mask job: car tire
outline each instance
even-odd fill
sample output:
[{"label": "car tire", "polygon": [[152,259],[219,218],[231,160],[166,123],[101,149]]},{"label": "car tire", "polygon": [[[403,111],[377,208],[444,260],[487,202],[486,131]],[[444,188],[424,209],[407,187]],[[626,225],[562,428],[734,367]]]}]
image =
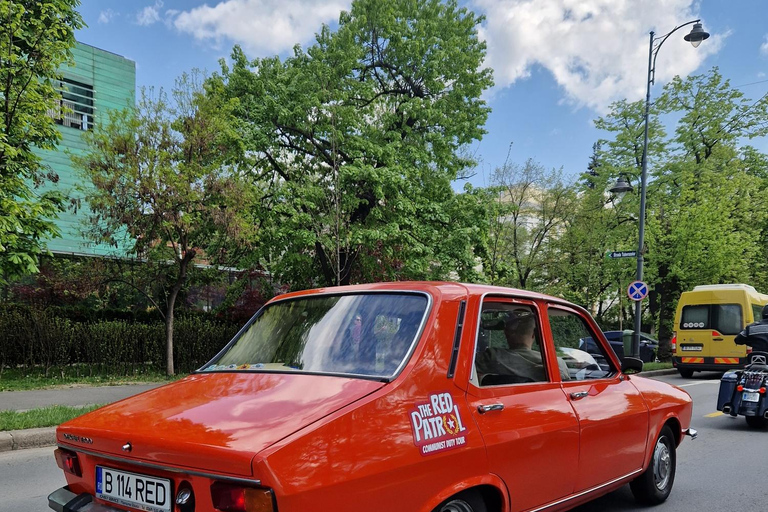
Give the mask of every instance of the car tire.
[{"label": "car tire", "polygon": [[646,505],[656,505],[665,501],[670,493],[674,482],[676,467],[676,445],[674,436],[670,427],[665,425],[662,429],[656,441],[649,466],[641,475],[630,483],[631,490],[637,502]]},{"label": "car tire", "polygon": [[678,370],[682,378],[690,378],[694,375],[694,370],[690,369],[679,368]]},{"label": "car tire", "polygon": [[764,429],[768,424],[768,420],[762,417],[758,416],[745,416],[748,426],[754,429]]},{"label": "car tire", "polygon": [[475,491],[465,491],[448,499],[435,509],[435,512],[488,512],[485,503],[480,494]]}]

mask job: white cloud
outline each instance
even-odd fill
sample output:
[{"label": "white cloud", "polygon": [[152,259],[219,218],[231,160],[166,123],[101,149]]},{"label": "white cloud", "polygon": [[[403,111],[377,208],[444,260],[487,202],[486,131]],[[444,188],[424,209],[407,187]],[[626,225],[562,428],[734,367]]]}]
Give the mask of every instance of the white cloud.
[{"label": "white cloud", "polygon": [[212,40],[216,45],[226,39],[242,45],[251,57],[280,53],[289,50],[297,43],[307,43],[312,41],[315,33],[319,31],[322,23],[332,23],[338,20],[339,13],[351,6],[351,0],[225,0],[212,7],[205,5],[182,12],[175,17],[174,24],[178,30],[191,34],[197,39],[203,41]]},{"label": "white cloud", "polygon": [[765,42],[761,45],[760,50],[762,54],[767,55],[768,55],[768,34],[766,34],[765,38]]},{"label": "white cloud", "polygon": [[111,9],[108,9],[99,13],[98,23],[105,24],[109,23],[112,19],[119,14]]},{"label": "white cloud", "polygon": [[154,4],[146,7],[139,11],[136,18],[138,24],[144,26],[148,26],[153,24],[161,20],[160,14],[160,10],[163,6],[163,0],[157,0]]},{"label": "white cloud", "polygon": [[[632,101],[643,99],[646,85],[650,29],[663,36],[680,23],[699,18],[696,11],[698,4],[693,0],[473,0],[474,4],[488,17],[479,34],[488,44],[487,64],[493,68],[497,88],[508,87],[518,80],[528,78],[534,65],[548,70],[563,90],[567,101],[578,107],[585,106],[604,112],[612,101],[626,98]],[[695,71],[707,56],[717,52],[727,34],[712,36],[695,51],[683,38],[690,28],[683,27],[667,40],[658,55],[656,84],[665,83],[676,75],[684,76]]]}]

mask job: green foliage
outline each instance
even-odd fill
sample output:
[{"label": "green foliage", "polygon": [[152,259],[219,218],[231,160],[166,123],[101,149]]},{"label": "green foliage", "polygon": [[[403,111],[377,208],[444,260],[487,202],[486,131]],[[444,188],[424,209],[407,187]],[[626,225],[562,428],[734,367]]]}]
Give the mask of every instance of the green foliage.
[{"label": "green foliage", "polygon": [[143,90],[137,108],[110,113],[108,122],[85,136],[89,147],[84,156],[72,158],[94,188],[83,191],[93,213],[89,234],[94,241],[115,243],[116,237],[127,237],[135,255],[151,263],[160,279],[165,304],[167,373],[174,374],[173,345],[174,309],[178,295],[188,283],[191,266],[202,250],[206,258],[215,263],[230,261],[231,247],[246,249],[253,238],[254,224],[246,217],[253,196],[235,164],[239,150],[232,131],[231,109],[234,102],[223,101],[220,95],[205,95],[202,86],[203,76],[198,72],[178,78],[172,93],[172,103],[162,89],[155,98],[151,91]]},{"label": "green foliage", "polygon": [[[159,370],[164,364],[165,326],[160,322],[142,323],[119,320],[98,320],[86,322],[73,321],[53,309],[43,309],[20,307],[9,307],[0,311],[0,332],[6,333],[0,340],[1,368],[19,366],[26,369],[41,367],[48,378],[51,369],[80,363],[89,375],[100,374],[107,370],[116,375],[132,375],[145,372],[147,366]],[[189,372],[199,367],[215,355],[237,332],[239,326],[194,316],[186,317],[182,316],[176,321],[175,328],[176,337],[175,354],[180,371]]]},{"label": "green foliage", "polygon": [[4,277],[37,272],[37,257],[44,252],[44,240],[59,233],[52,220],[64,207],[64,196],[55,192],[40,192],[37,187],[47,181],[55,182],[58,178],[51,170],[44,167],[33,149],[53,149],[60,136],[49,113],[59,95],[54,86],[59,66],[71,58],[70,50],[75,45],[74,32],[83,26],[82,19],[76,10],[80,0],[50,0],[28,1],[0,0],[0,24],[2,31],[0,38],[0,136],[0,267]]},{"label": "green foliage", "polygon": [[255,185],[264,198],[253,214],[262,221],[255,259],[275,277],[295,287],[342,284],[379,279],[437,278],[444,277],[474,278],[476,242],[483,240],[474,216],[473,195],[456,199],[450,183],[464,173],[470,163],[461,149],[481,137],[489,109],[479,95],[492,84],[490,69],[481,69],[486,46],[477,38],[477,26],[482,20],[453,1],[427,0],[356,0],[349,13],[342,13],[337,31],[324,27],[311,47],[305,51],[297,47],[292,57],[249,60],[237,46],[232,53],[231,68],[222,62],[222,73],[210,79],[207,90],[223,97],[225,103],[234,102],[238,133],[255,170]]}]

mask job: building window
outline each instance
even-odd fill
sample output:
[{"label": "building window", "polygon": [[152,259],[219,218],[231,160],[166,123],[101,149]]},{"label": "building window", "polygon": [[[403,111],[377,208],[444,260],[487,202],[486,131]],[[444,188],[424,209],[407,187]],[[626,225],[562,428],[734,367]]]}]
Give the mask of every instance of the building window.
[{"label": "building window", "polygon": [[61,99],[57,100],[55,106],[49,110],[49,115],[54,119],[57,124],[81,130],[91,130],[93,127],[93,115],[94,109],[93,86],[67,79],[63,79],[59,83],[57,88],[61,95]]}]

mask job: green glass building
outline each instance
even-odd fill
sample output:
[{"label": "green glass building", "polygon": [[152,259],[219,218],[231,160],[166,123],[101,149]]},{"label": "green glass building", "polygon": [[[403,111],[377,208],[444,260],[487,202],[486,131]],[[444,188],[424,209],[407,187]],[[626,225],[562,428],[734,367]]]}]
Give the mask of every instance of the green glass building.
[{"label": "green glass building", "polygon": [[[62,136],[57,150],[36,150],[43,160],[58,176],[58,182],[52,185],[72,199],[82,198],[82,192],[77,190],[78,185],[83,186],[83,180],[73,166],[71,160],[71,154],[81,154],[85,149],[83,134],[93,128],[94,124],[107,119],[110,110],[120,110],[135,104],[135,63],[121,56],[78,42],[73,50],[74,62],[60,70],[62,78],[59,84],[61,103],[58,109],[52,109],[49,114],[55,119]],[[87,256],[106,256],[123,257],[127,256],[125,247],[96,244],[87,240],[83,234],[84,222],[91,213],[86,204],[82,202],[76,212],[71,210],[61,213],[57,222],[62,236],[47,242],[48,249],[55,254]]]}]

